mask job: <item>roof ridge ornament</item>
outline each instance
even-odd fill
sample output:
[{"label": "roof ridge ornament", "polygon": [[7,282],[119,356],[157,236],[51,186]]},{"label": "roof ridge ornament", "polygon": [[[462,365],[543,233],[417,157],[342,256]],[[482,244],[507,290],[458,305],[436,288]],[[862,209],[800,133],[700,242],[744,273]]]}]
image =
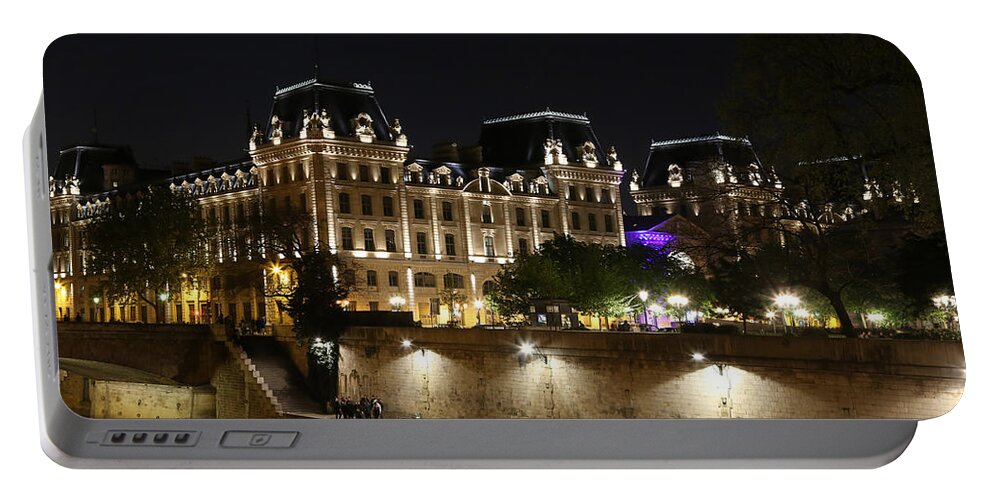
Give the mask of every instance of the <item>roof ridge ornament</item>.
[{"label": "roof ridge ornament", "polygon": [[589,123],[589,119],[583,115],[554,111],[547,108],[543,111],[526,113],[488,119],[483,121],[483,125],[536,118],[558,118],[575,120],[580,121],[585,123]]},{"label": "roof ridge ornament", "polygon": [[698,142],[717,141],[731,141],[740,142],[745,145],[751,145],[750,140],[746,138],[740,138],[731,136],[724,134],[719,133],[711,135],[699,136],[661,140],[657,141],[653,140],[651,144],[652,148],[656,147],[683,144]]},{"label": "roof ridge ornament", "polygon": [[271,119],[272,130],[270,137],[274,145],[279,145],[283,137],[283,132],[282,128],[284,122],[280,119],[278,115],[274,114]]}]

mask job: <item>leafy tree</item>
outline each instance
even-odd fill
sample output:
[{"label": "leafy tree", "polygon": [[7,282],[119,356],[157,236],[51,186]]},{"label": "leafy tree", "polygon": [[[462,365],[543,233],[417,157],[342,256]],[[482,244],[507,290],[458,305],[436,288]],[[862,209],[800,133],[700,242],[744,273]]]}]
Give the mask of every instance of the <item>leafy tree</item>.
[{"label": "leafy tree", "polygon": [[455,317],[455,311],[463,304],[465,304],[468,299],[467,295],[460,289],[445,287],[439,294],[439,298],[441,302],[447,305],[449,312],[449,326],[459,326],[459,322]]},{"label": "leafy tree", "polygon": [[679,269],[677,262],[665,250],[644,246],[623,247],[582,242],[568,236],[559,235],[544,244],[534,253],[519,257],[514,263],[504,266],[494,279],[494,287],[487,299],[501,315],[525,315],[536,300],[564,300],[581,313],[602,318],[618,317],[639,306],[638,291],[645,290],[659,296],[665,289],[663,283]]},{"label": "leafy tree", "polygon": [[211,260],[203,243],[206,239],[206,226],[200,215],[199,203],[191,195],[163,188],[154,188],[128,196],[115,199],[109,210],[95,218],[87,229],[89,266],[94,273],[102,275],[101,294],[108,301],[134,302],[139,301],[151,305],[157,311],[156,318],[160,323],[164,319],[162,298],[180,292],[184,280],[205,280],[211,268]]},{"label": "leafy tree", "polygon": [[266,294],[275,301],[278,308],[288,314],[293,321],[293,330],[299,343],[307,345],[311,389],[319,399],[326,401],[337,397],[340,353],[340,339],[347,326],[347,316],[342,305],[348,295],[351,284],[347,277],[354,275],[347,263],[323,245],[316,244],[316,238],[311,233],[310,216],[303,210],[290,207],[278,209],[273,205],[267,210],[259,211],[252,221],[254,235],[264,244],[266,258],[270,261],[267,272]]},{"label": "leafy tree", "polygon": [[[784,190],[768,189],[765,216],[742,220],[732,245],[725,245],[725,259],[743,258],[768,283],[814,290],[829,302],[845,334],[855,335],[846,300],[892,281],[891,268],[883,265],[889,248],[887,234],[930,231],[941,224],[934,167],[920,80],[911,65],[896,48],[879,38],[855,35],[833,36],[761,36],[744,38],[729,96],[720,106],[725,126],[738,135],[750,135],[768,165],[780,166]],[[780,244],[749,245],[755,241],[776,241]],[[842,212],[847,206],[855,209],[846,215]],[[870,201],[863,196],[868,189],[872,194]]]},{"label": "leafy tree", "polygon": [[749,317],[760,317],[769,307],[770,299],[768,291],[771,287],[753,270],[748,267],[748,260],[724,261],[712,269],[709,281],[715,305],[728,309],[731,314],[739,317],[742,323],[742,333],[747,334],[747,321]]}]

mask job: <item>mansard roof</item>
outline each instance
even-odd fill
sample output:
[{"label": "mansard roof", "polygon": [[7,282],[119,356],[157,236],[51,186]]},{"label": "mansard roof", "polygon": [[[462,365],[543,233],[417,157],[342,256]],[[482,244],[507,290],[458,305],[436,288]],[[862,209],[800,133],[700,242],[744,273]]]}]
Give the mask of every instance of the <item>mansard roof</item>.
[{"label": "mansard roof", "polygon": [[94,144],[92,145],[78,145],[61,150],[54,170],[48,174],[58,181],[66,181],[73,178],[78,179],[81,192],[90,193],[103,190],[103,165],[118,165],[137,166],[131,147]]},{"label": "mansard roof", "polygon": [[737,138],[717,133],[712,135],[673,139],[652,142],[651,148],[641,180],[641,187],[667,186],[669,174],[668,169],[671,164],[678,164],[682,170],[689,183],[699,166],[706,168],[714,163],[727,164],[744,176],[749,165],[753,163],[762,166],[753,150],[751,142],[745,138]]},{"label": "mansard roof", "polygon": [[264,125],[266,132],[265,136],[270,137],[272,133],[271,115],[277,115],[283,123],[283,137],[296,137],[303,126],[304,110],[311,112],[325,110],[330,116],[330,125],[338,137],[348,137],[353,136],[352,120],[362,113],[368,114],[372,119],[372,127],[378,140],[395,140],[390,131],[387,119],[376,98],[371,84],[347,82],[338,82],[319,80],[314,78],[283,88],[277,88],[271,112]]},{"label": "mansard roof", "polygon": [[586,116],[555,111],[548,109],[542,111],[488,119],[483,122],[479,143],[482,148],[483,161],[489,166],[514,168],[531,167],[544,164],[545,153],[544,144],[547,139],[561,140],[564,152],[571,162],[582,163],[580,150],[588,140],[596,146],[596,156],[599,163],[603,168],[609,168],[606,159],[606,153],[601,146]]}]

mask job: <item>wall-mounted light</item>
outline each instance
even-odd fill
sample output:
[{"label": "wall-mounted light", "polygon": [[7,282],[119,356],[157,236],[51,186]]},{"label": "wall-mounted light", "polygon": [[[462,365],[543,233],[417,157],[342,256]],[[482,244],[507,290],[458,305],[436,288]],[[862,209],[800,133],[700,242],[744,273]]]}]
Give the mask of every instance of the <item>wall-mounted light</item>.
[{"label": "wall-mounted light", "polygon": [[543,360],[545,364],[548,364],[548,357],[543,353],[540,350],[535,344],[528,342],[523,342],[519,347],[519,355],[524,359],[534,356],[539,357]]},{"label": "wall-mounted light", "polygon": [[409,339],[404,339],[403,341],[402,339],[401,345],[405,348],[411,348],[412,346],[412,341]]}]

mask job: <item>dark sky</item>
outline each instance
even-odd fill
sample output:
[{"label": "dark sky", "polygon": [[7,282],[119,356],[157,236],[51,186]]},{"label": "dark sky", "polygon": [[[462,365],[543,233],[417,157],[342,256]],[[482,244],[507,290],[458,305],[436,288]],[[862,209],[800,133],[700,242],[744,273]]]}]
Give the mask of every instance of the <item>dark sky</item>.
[{"label": "dark sky", "polygon": [[587,114],[603,147],[615,144],[627,168],[644,165],[651,140],[713,133],[720,128],[715,107],[727,89],[738,38],[723,36],[626,36],[592,35],[566,36],[455,35],[437,36],[329,35],[227,36],[98,36],[78,35],[54,41],[45,56],[45,95],[50,156],[65,146],[91,142],[95,114],[100,143],[132,146],[140,166],[163,166],[197,156],[226,160],[246,156],[246,105],[254,122],[267,121],[274,90],[312,77],[316,59],[322,79],[371,82],[387,117],[400,117],[417,156],[429,156],[432,144],[454,140],[462,144],[475,144],[484,118],[546,109]]}]

